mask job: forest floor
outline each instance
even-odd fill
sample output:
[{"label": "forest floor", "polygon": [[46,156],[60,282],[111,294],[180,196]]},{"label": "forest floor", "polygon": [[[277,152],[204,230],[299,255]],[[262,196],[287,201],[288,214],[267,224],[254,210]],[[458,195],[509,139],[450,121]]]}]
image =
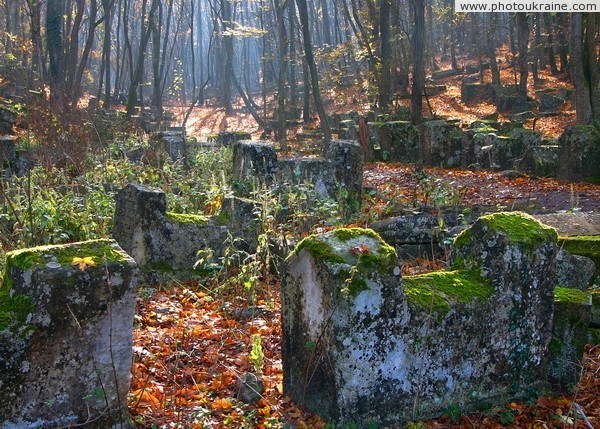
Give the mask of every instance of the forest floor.
[{"label": "forest floor", "polygon": [[[254,287],[248,288],[235,283],[197,281],[167,285],[158,289],[142,289],[139,295],[134,342],[134,365],[129,407],[139,428],[326,428],[326,422],[293,403],[283,394],[282,383],[280,305],[280,284],[275,276],[260,277]],[[600,185],[570,184],[548,178],[508,177],[500,173],[432,168],[417,171],[413,166],[377,163],[365,165],[364,184],[377,191],[365,211],[365,218],[380,217],[384,209],[387,216],[424,205],[441,205],[480,206],[542,212],[562,210],[600,211]],[[556,396],[533,397],[523,402],[514,402],[484,411],[461,414],[461,410],[450,410],[442,418],[412,424],[412,428],[596,428],[600,427],[600,346],[589,346],[580,367],[582,375],[580,383],[572,393]],[[208,105],[195,109],[188,124],[188,132],[202,139],[219,131],[249,131],[256,140],[261,133],[251,116],[239,105],[235,115],[227,116],[223,110]],[[475,102],[469,105],[460,104],[460,75],[438,82],[447,85],[447,91],[429,99],[434,114],[458,119],[466,124],[496,110],[490,103]],[[262,397],[256,404],[248,405],[240,401],[238,383],[244,373],[258,371],[265,383]],[[574,122],[574,114],[568,102],[558,116],[539,120],[536,125],[547,137],[557,137],[565,127]],[[367,111],[368,105],[354,101],[361,97],[348,90],[343,103],[329,102],[330,109],[340,112],[352,110]],[[544,86],[571,86],[560,76],[543,75]],[[303,143],[294,139],[295,132],[315,128],[316,122],[312,122],[290,133],[291,145],[301,152]],[[329,90],[328,100],[342,100],[341,95]],[[510,69],[503,68],[504,81],[512,79]]]},{"label": "forest floor", "polygon": [[[242,286],[217,293],[196,283],[181,284],[147,292],[145,298],[139,298],[134,341],[134,367],[129,404],[138,428],[312,428],[319,429],[327,427],[326,422],[290,401],[282,392],[281,338],[279,286],[276,279],[262,279],[253,291]],[[463,414],[461,409],[450,409],[442,418],[415,423],[411,428],[489,428],[512,427],[537,429],[560,428],[600,428],[600,346],[589,346],[581,367],[582,378],[573,393],[555,396],[533,396],[524,401],[510,403],[483,411]],[[265,390],[257,403],[248,405],[239,400],[238,380],[247,372],[255,372],[257,367],[263,380]],[[253,353],[253,340],[258,336],[261,340],[261,353]],[[255,318],[248,311],[249,305],[255,309]],[[578,405],[583,414],[576,412]]]}]

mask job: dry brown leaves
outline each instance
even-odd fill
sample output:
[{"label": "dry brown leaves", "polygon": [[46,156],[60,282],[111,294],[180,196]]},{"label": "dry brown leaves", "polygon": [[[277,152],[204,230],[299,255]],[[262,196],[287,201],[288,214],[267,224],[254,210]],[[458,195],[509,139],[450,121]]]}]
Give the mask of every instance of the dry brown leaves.
[{"label": "dry brown leaves", "polygon": [[379,204],[392,202],[400,207],[413,207],[428,201],[426,193],[436,189],[445,188],[449,193],[458,194],[459,201],[452,201],[458,206],[480,206],[502,209],[534,209],[540,211],[572,210],[578,208],[588,211],[600,210],[600,186],[586,183],[572,183],[562,182],[552,178],[535,178],[524,175],[517,177],[506,177],[499,173],[484,171],[462,170],[445,170],[438,168],[428,168],[418,171],[412,166],[388,163],[373,163],[366,166],[364,176],[364,183],[377,189],[377,193],[382,199]]},{"label": "dry brown leaves", "polygon": [[[323,428],[327,425],[322,419],[307,412],[282,395],[280,304],[277,282],[262,287],[252,303],[246,290],[233,290],[217,295],[201,289],[192,283],[159,290],[148,300],[139,299],[134,338],[134,362],[129,407],[138,428],[279,428],[286,422],[298,428]],[[573,427],[573,402],[579,403],[591,424],[600,425],[600,346],[590,349],[583,377],[576,395],[554,398],[544,397],[531,404],[513,403],[487,411],[452,418],[446,417],[424,423],[426,428],[499,427],[547,428]],[[265,364],[261,372],[265,387],[262,399],[254,405],[244,404],[237,399],[236,382],[241,375],[253,369],[249,359],[253,334],[261,335]],[[267,308],[268,312],[261,317],[250,319],[236,316],[250,305]],[[577,422],[579,428],[584,428],[583,420],[580,415]]]}]

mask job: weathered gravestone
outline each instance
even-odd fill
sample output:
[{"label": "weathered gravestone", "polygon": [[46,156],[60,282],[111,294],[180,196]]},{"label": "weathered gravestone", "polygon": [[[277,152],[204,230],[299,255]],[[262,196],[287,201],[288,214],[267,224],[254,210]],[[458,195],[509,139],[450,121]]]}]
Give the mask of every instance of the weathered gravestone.
[{"label": "weathered gravestone", "polygon": [[168,130],[158,132],[152,135],[151,139],[151,143],[157,146],[158,150],[163,151],[168,154],[171,159],[175,161],[181,161],[185,162],[187,155],[187,151],[185,129],[179,127],[175,127]]},{"label": "weathered gravestone", "polygon": [[16,121],[16,113],[14,109],[9,105],[4,104],[0,104],[0,134],[11,134],[14,125]]},{"label": "weathered gravestone", "polygon": [[165,193],[161,190],[140,185],[130,184],[117,193],[114,223],[113,236],[119,244],[139,265],[144,275],[170,274],[174,271],[191,272],[197,259],[197,252],[201,249],[211,249],[216,256],[221,256],[227,236],[227,228],[219,224],[215,218],[189,214],[180,214],[167,212]]},{"label": "weathered gravestone", "polygon": [[340,424],[357,423],[360,428],[369,425],[396,425],[409,420],[438,416],[451,407],[472,408],[482,403],[500,403],[526,394],[528,389],[541,387],[546,379],[549,345],[552,337],[554,294],[554,269],[557,233],[523,213],[499,213],[482,217],[457,237],[453,271],[437,272],[402,278],[394,250],[370,230],[344,229],[310,237],[301,242],[289,257],[282,287],[282,298],[284,392],[327,419]]},{"label": "weathered gravestone", "polygon": [[418,128],[407,121],[392,121],[380,122],[368,122],[367,127],[368,144],[372,153],[379,157],[380,160],[394,162],[415,163],[420,160],[420,144]]},{"label": "weathered gravestone", "polygon": [[0,136],[0,171],[5,170],[10,171],[12,170],[16,160],[16,156],[15,147],[16,137],[12,136]]},{"label": "weathered gravestone", "polygon": [[275,149],[272,145],[265,141],[257,141],[243,140],[234,143],[233,162],[233,172],[234,180],[241,182],[246,182],[255,179],[260,184],[270,185],[276,172],[278,159]]},{"label": "weathered gravestone", "polygon": [[224,131],[217,134],[209,137],[209,141],[214,141],[215,145],[230,147],[237,142],[243,140],[250,140],[252,137],[250,133],[244,131],[240,131],[226,132]]},{"label": "weathered gravestone", "polygon": [[560,151],[559,158],[558,177],[560,180],[576,182],[585,181],[596,181],[600,180],[600,133],[592,126],[579,126],[569,126],[559,138]]},{"label": "weathered gravestone", "polygon": [[[338,200],[348,211],[351,216],[359,212],[361,200],[364,157],[361,146],[356,141],[344,140],[333,140],[324,144],[322,156],[310,158],[278,158],[273,146],[265,142],[243,141],[238,142],[234,145],[233,164],[233,175],[238,184],[242,184],[241,188],[252,186],[257,190],[263,187],[269,187],[284,191],[292,185],[310,184],[320,198],[329,198]],[[340,193],[344,194],[343,201],[340,200]]]},{"label": "weathered gravestone", "polygon": [[136,263],[111,240],[97,240],[58,246],[49,246],[18,250],[7,254],[6,273],[0,291],[0,415],[0,425],[3,429],[32,428],[80,427],[92,428],[129,427],[127,404],[132,356],[132,329],[135,304]]},{"label": "weathered gravestone", "polygon": [[431,166],[458,167],[461,165],[462,145],[463,134],[457,125],[441,120],[423,122],[419,125],[420,143],[423,165]]}]

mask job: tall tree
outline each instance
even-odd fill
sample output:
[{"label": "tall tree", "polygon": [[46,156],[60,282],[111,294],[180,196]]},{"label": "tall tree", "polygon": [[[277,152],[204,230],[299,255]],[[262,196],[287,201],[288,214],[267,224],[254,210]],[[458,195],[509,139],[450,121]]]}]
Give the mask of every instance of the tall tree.
[{"label": "tall tree", "polygon": [[49,79],[52,103],[56,106],[63,107],[64,100],[63,96],[64,88],[63,57],[63,26],[64,4],[63,0],[47,0],[46,23],[46,36],[47,48],[49,59]]},{"label": "tall tree", "polygon": [[280,144],[283,151],[287,151],[286,124],[285,99],[286,99],[285,92],[286,68],[287,64],[288,48],[287,34],[284,19],[287,0],[282,3],[280,0],[274,0],[274,4],[276,13],[278,33],[279,43],[279,61],[278,84],[277,98],[278,110],[278,135]]},{"label": "tall tree", "polygon": [[596,28],[596,13],[573,13],[571,17],[571,56],[570,67],[575,90],[574,97],[578,124],[590,124],[596,122],[600,126],[600,81],[599,60],[595,40]]},{"label": "tall tree", "polygon": [[319,85],[319,81],[316,64],[314,58],[310,31],[307,5],[306,0],[296,0],[302,32],[305,57],[306,64],[309,70],[314,102],[320,121],[322,131],[326,142],[331,141],[331,131],[320,93]]},{"label": "tall tree", "polygon": [[413,66],[411,106],[411,120],[414,125],[418,124],[422,122],[422,98],[424,86],[424,79],[425,69],[424,71],[425,60],[424,53],[426,44],[425,37],[425,9],[424,0],[411,0],[413,16]]},{"label": "tall tree", "polygon": [[522,96],[527,97],[528,64],[528,52],[529,30],[528,17],[526,13],[516,13],[518,40],[518,57],[519,79],[518,93]]},{"label": "tall tree", "polygon": [[390,60],[391,52],[390,5],[389,0],[379,0],[380,13],[379,20],[380,41],[379,60],[379,106],[382,111],[388,111],[391,103],[391,79]]}]

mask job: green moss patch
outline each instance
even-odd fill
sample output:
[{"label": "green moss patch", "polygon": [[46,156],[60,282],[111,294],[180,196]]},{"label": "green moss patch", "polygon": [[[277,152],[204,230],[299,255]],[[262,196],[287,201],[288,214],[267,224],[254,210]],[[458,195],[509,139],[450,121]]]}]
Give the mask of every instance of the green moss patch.
[{"label": "green moss patch", "polygon": [[113,247],[117,243],[113,240],[105,239],[101,239],[60,245],[54,245],[44,246],[22,249],[7,253],[7,266],[13,266],[20,267],[26,270],[38,265],[44,265],[50,262],[56,262],[66,266],[71,265],[74,258],[82,258],[91,257],[96,265],[100,265],[106,257],[106,262],[122,262],[130,260],[129,256],[125,253]]},{"label": "green moss patch", "polygon": [[[34,311],[35,307],[29,298],[25,296],[12,293],[12,286],[9,281],[4,281],[3,285],[0,288],[0,331],[14,327],[18,329],[20,327],[26,326],[28,315]],[[23,332],[23,330],[18,331]]]},{"label": "green moss patch", "polygon": [[590,258],[595,264],[598,270],[600,267],[600,236],[585,236],[563,237],[559,238],[559,245],[565,250],[572,254]]},{"label": "green moss patch", "polygon": [[494,294],[494,289],[490,281],[481,277],[478,271],[458,271],[442,271],[404,277],[405,291],[409,304],[426,309],[430,309],[439,313],[444,314],[449,311],[453,302],[464,302],[469,303],[477,299],[483,303]]},{"label": "green moss patch", "polygon": [[589,293],[582,291],[578,289],[567,288],[559,286],[555,288],[555,302],[567,303],[581,305],[590,304],[591,300],[591,297]]},{"label": "green moss patch", "polygon": [[345,263],[352,266],[356,266],[360,269],[376,269],[382,271],[392,268],[397,263],[397,254],[393,247],[384,242],[380,236],[372,230],[360,228],[343,228],[319,235],[313,235],[302,240],[296,248],[295,253],[305,249],[318,261],[322,261],[330,263]]},{"label": "green moss patch", "polygon": [[179,213],[167,212],[166,215],[167,219],[173,222],[188,224],[205,225],[209,223],[209,219],[205,216],[193,214],[183,214]]},{"label": "green moss patch", "polygon": [[346,278],[345,284],[342,291],[353,297],[368,289],[368,282],[369,272],[389,273],[397,263],[397,255],[394,248],[385,243],[377,233],[369,229],[355,228],[342,228],[334,231],[318,235],[313,235],[302,240],[290,256],[305,250],[313,257],[315,261],[330,264],[343,264],[353,268],[349,271],[344,268],[340,274]]},{"label": "green moss patch", "polygon": [[[500,233],[504,235],[513,243],[522,245],[528,248],[533,248],[547,240],[556,241],[558,237],[556,230],[554,228],[544,225],[529,215],[521,212],[501,212],[479,217],[478,222],[482,222],[488,230]],[[460,247],[466,244],[471,238],[471,231],[468,229],[459,234],[456,238],[454,243],[456,247]]]},{"label": "green moss patch", "polygon": [[303,250],[306,250],[316,261],[320,261],[332,263],[344,263],[345,261],[343,257],[335,253],[333,246],[326,242],[320,240],[313,236],[309,236],[301,241],[296,247],[295,252],[298,253]]}]

